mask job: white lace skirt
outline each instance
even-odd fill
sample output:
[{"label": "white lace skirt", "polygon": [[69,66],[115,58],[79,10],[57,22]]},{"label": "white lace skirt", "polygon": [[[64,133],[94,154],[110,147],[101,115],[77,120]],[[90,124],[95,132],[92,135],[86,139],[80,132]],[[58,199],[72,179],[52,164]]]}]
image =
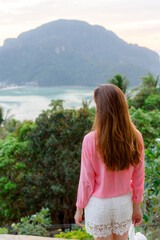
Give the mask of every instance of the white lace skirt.
[{"label": "white lace skirt", "polygon": [[131,193],[128,193],[128,194],[117,197],[109,198],[97,198],[92,196],[89,200],[87,205],[85,208],[85,225],[86,231],[90,234],[95,238],[100,237],[106,237],[112,233],[118,234],[122,236],[122,235],[128,231],[131,225],[132,219],[133,208],[132,201],[132,197]]}]

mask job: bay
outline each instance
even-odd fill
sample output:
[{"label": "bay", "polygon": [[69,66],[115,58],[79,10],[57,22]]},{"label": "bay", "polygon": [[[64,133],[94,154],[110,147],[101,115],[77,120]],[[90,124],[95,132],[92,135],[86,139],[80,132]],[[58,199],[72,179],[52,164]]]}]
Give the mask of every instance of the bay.
[{"label": "bay", "polygon": [[71,87],[73,86],[67,87],[62,87],[16,87],[10,88],[0,89],[0,104],[4,111],[4,115],[6,115],[9,109],[9,116],[13,115],[14,118],[18,120],[35,120],[42,111],[47,109],[52,99],[55,100],[60,99],[64,100],[64,108],[78,108],[82,106],[82,100],[91,100],[91,105],[89,106],[94,106],[93,97],[93,87]]}]

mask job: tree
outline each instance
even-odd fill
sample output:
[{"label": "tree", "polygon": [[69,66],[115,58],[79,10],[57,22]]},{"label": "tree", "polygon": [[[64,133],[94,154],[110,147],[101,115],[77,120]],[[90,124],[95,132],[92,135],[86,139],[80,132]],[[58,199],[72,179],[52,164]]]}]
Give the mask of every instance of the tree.
[{"label": "tree", "polygon": [[113,78],[109,80],[110,83],[115,85],[121,89],[124,94],[126,93],[128,85],[129,85],[129,82],[126,78],[126,76],[121,76],[120,74],[116,74]]},{"label": "tree", "polygon": [[142,81],[142,88],[157,88],[158,86],[159,79],[159,75],[155,78],[152,73],[148,72],[148,76],[141,77]]},{"label": "tree", "polygon": [[160,135],[160,127],[159,129],[160,123],[160,112],[159,110],[149,111],[144,110],[140,108],[138,109],[133,108],[135,107],[131,107],[129,110],[131,118],[137,129],[141,132],[144,139],[145,146],[148,148],[148,147],[153,145],[155,139],[159,137]]},{"label": "tree", "polygon": [[157,110],[155,109],[160,110],[160,94],[152,94],[148,96],[145,100],[144,104],[143,109],[152,111],[153,109],[155,110]]},{"label": "tree", "polygon": [[25,175],[27,174],[28,170],[25,165],[24,159],[29,152],[29,146],[28,142],[21,142],[16,138],[10,135],[9,134],[6,138],[0,141],[0,220],[1,224],[8,224],[15,221],[26,213],[27,206],[23,198],[23,188],[25,185],[25,181],[23,181]]},{"label": "tree", "polygon": [[[84,135],[90,131],[92,125],[93,119],[91,112],[86,108],[82,108],[78,110],[69,109],[64,110],[62,107],[57,105],[57,101],[52,102],[52,109],[44,111],[36,120],[36,127],[27,137],[25,134],[24,139],[30,142],[30,147],[32,154],[26,160],[26,165],[31,170],[31,174],[27,176],[25,180],[26,184],[24,188],[25,194],[25,198],[29,206],[31,212],[37,210],[42,207],[47,207],[50,209],[52,218],[55,222],[67,223],[73,221],[73,215],[75,208],[76,196],[79,176],[81,153],[81,146]],[[36,188],[36,195],[34,194]]]},{"label": "tree", "polygon": [[143,205],[142,203],[143,220],[142,227],[145,232],[146,233],[148,229],[149,235],[146,239],[156,239],[158,235],[159,237],[160,235],[160,230],[159,226],[160,220],[160,214],[159,216],[160,210],[160,206],[159,202],[160,198],[160,183],[159,185],[160,179],[160,139],[156,139],[152,148],[150,148],[146,149],[145,154],[145,177],[144,194]]},{"label": "tree", "polygon": [[12,133],[12,137],[4,139],[0,145],[0,150],[1,154],[0,159],[0,220],[4,223],[8,223],[12,221],[16,221],[16,217],[21,217],[32,214],[36,211],[38,212],[42,207],[49,208],[54,223],[66,223],[75,221],[73,218],[75,209],[76,197],[80,170],[81,152],[81,147],[83,138],[91,129],[93,121],[93,114],[85,104],[82,108],[77,110],[73,109],[63,109],[62,101],[52,101],[50,108],[42,112],[36,120],[35,124],[27,123],[20,124],[15,133]]},{"label": "tree", "polygon": [[[79,109],[64,109],[62,100],[51,101],[50,108],[44,111],[39,115],[34,123],[30,121],[23,122],[16,126],[16,130],[8,135],[6,138],[0,141],[0,223],[4,225],[14,222],[19,221],[19,218],[38,212],[42,207],[49,208],[52,216],[53,223],[66,223],[73,222],[80,168],[81,148],[83,137],[90,131],[94,118],[95,112],[95,108],[89,108],[88,102],[83,102],[83,107]],[[153,97],[146,99],[147,109],[140,109],[130,108],[130,114],[133,122],[143,135],[145,147],[155,149],[155,145],[154,140],[160,136],[160,115],[157,104],[157,109],[153,111],[149,111]],[[153,176],[154,172],[158,173],[159,169],[159,163],[154,171],[156,162],[152,161],[159,152],[159,145],[158,148],[153,156],[150,157],[150,149],[147,158],[152,162],[152,172],[149,168],[150,162],[147,166],[148,170],[146,179],[151,182],[154,178],[153,184],[150,184],[144,199],[147,199],[151,190],[156,190],[158,175]],[[160,209],[157,206],[157,201],[154,196],[148,204],[154,204],[154,208]],[[153,103],[157,103],[157,96]]]},{"label": "tree", "polygon": [[[147,74],[149,75],[141,78],[142,82],[140,86],[132,90],[132,93],[136,92],[135,96],[134,97],[129,99],[128,103],[130,107],[133,106],[137,109],[138,108],[145,108],[145,105],[150,105],[149,108],[151,110],[157,109],[157,106],[159,102],[159,97],[151,97],[154,98],[154,102],[151,106],[151,101],[150,103],[148,102],[152,99],[148,99],[148,101],[145,100],[151,95],[160,95],[160,88],[158,83],[159,79],[159,77],[158,75],[155,79],[154,76],[150,73]],[[148,109],[148,106],[146,106],[146,109]],[[156,104],[153,104],[155,103],[156,101]]]}]

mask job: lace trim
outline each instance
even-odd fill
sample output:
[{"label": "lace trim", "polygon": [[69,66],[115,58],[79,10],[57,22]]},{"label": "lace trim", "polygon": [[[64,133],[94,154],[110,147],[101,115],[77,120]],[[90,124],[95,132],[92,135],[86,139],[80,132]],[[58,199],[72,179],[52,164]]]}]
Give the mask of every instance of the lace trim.
[{"label": "lace trim", "polygon": [[131,225],[131,219],[129,219],[124,221],[120,223],[118,223],[114,222],[113,225],[113,233],[121,235],[121,236],[128,231],[129,231],[129,229]]},{"label": "lace trim", "polygon": [[91,235],[93,235],[94,238],[101,237],[108,237],[106,236],[111,235],[112,229],[111,224],[105,224],[97,225],[90,223],[86,222],[88,223],[85,223],[85,228],[87,232]]},{"label": "lace trim", "polygon": [[98,225],[87,222],[85,224],[86,231],[90,234],[93,235],[94,238],[101,237],[106,237],[110,235],[111,235],[112,232],[118,235],[122,235],[121,236],[129,230],[131,223],[131,219],[129,219],[119,223],[114,221],[112,223],[104,224],[100,224]]}]

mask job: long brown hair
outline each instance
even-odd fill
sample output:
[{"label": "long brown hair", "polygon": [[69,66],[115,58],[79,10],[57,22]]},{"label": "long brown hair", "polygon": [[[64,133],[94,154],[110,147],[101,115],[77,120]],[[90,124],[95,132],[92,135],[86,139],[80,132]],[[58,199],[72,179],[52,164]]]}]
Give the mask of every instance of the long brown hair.
[{"label": "long brown hair", "polygon": [[96,105],[96,110],[95,119],[93,124],[92,129],[96,131],[96,148],[100,154],[108,170],[113,171],[117,171],[127,169],[129,168],[130,164],[135,167],[140,161],[142,145],[140,139],[140,134],[132,122],[129,115],[127,102],[123,93],[117,86],[110,84],[105,84],[100,86],[94,90],[94,98]]}]

